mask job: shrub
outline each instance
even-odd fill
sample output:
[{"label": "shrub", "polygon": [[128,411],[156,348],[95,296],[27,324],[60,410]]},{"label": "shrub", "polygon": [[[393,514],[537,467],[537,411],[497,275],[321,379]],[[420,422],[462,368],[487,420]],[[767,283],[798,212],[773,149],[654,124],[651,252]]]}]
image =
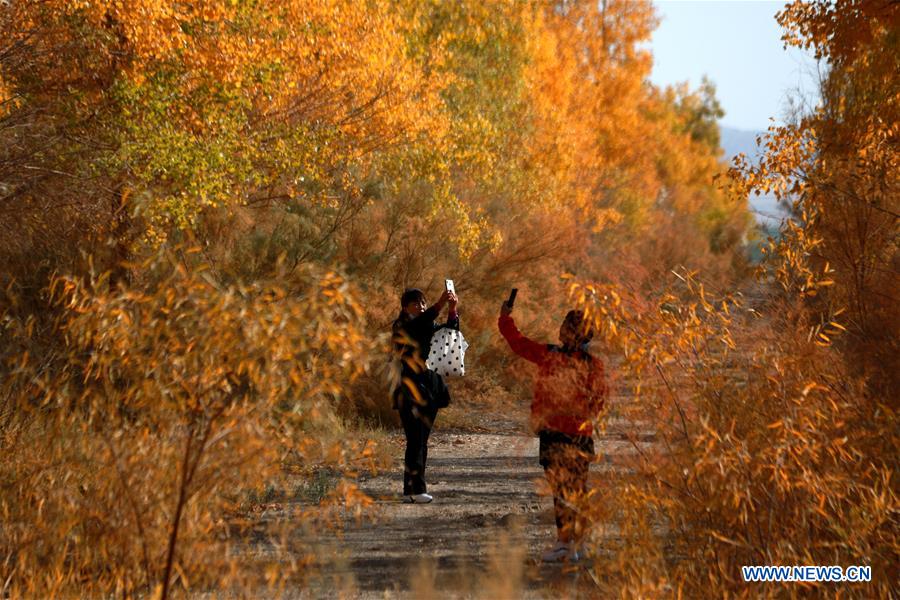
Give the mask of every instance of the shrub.
[{"label": "shrub", "polygon": [[[280,478],[282,461],[301,462],[329,455],[336,465],[348,463],[365,445],[321,436],[336,419],[332,406],[343,390],[364,368],[369,347],[361,328],[360,312],[340,275],[328,272],[294,277],[295,293],[267,284],[222,288],[201,268],[187,268],[167,253],[138,271],[150,274],[144,287],[111,286],[107,274],[87,279],[57,278],[52,285],[52,299],[64,309],[56,326],[66,341],[48,363],[28,354],[30,324],[7,319],[3,327],[15,350],[6,355],[0,449],[6,458],[0,468],[0,509],[4,516],[0,547],[7,558],[0,567],[5,593],[40,596],[153,592],[165,597],[176,584],[186,589],[226,586],[242,578],[270,578],[304,571],[303,549],[295,549],[294,560],[274,571],[242,555],[238,563],[232,550],[242,542],[240,519],[227,518],[239,509],[243,490],[263,490],[266,483]],[[323,450],[323,439],[336,444]]]}]

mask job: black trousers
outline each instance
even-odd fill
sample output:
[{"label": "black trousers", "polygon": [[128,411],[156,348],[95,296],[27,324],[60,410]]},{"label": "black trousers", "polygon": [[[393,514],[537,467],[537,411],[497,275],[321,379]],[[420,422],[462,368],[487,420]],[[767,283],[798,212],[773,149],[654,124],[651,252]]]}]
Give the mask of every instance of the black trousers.
[{"label": "black trousers", "polygon": [[543,430],[539,434],[539,459],[552,490],[554,503],[557,530],[568,540],[578,541],[584,533],[585,525],[578,512],[575,505],[586,494],[589,466],[594,455],[594,445],[591,437],[583,436],[572,436],[559,432]]},{"label": "black trousers", "polygon": [[428,448],[428,441],[437,411],[426,407],[411,406],[408,401],[399,411],[406,439],[406,448],[404,462],[403,496],[426,493],[427,489],[425,476]]}]

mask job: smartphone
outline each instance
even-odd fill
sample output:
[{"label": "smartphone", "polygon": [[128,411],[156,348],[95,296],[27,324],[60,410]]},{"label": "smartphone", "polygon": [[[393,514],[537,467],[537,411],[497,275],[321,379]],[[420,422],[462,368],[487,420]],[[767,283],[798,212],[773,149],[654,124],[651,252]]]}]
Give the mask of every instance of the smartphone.
[{"label": "smartphone", "polygon": [[453,280],[451,279],[446,279],[445,282],[445,288],[448,292],[455,293],[455,289]]},{"label": "smartphone", "polygon": [[513,308],[516,297],[518,292],[517,288],[512,288],[508,299],[506,304],[510,309]]}]

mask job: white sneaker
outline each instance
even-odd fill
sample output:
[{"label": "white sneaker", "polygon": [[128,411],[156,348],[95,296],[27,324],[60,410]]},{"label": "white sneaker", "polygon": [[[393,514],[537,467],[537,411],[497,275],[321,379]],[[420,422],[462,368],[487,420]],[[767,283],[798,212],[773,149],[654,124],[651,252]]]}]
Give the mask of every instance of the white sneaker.
[{"label": "white sneaker", "polygon": [[566,560],[569,556],[570,552],[570,548],[568,544],[564,542],[557,542],[554,546],[544,552],[541,556],[541,560],[544,562],[560,562]]},{"label": "white sneaker", "polygon": [[403,498],[403,503],[419,503],[424,504],[429,503],[433,501],[433,496],[426,493],[421,494],[407,495]]},{"label": "white sneaker", "polygon": [[583,557],[583,550],[577,547],[573,544],[562,542],[558,542],[553,546],[542,554],[541,559],[544,562],[560,562],[564,561],[573,562],[579,562]]}]

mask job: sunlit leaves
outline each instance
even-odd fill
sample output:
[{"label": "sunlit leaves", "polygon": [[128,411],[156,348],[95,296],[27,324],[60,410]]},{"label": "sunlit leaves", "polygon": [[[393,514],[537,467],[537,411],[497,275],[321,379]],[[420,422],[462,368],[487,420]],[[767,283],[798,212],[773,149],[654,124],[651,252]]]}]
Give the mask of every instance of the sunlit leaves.
[{"label": "sunlit leaves", "polygon": [[[749,193],[771,193],[794,207],[777,240],[770,239],[759,282],[742,298],[712,292],[692,273],[675,273],[680,282],[648,301],[635,295],[619,310],[601,286],[577,284],[571,286],[574,301],[588,305],[609,346],[623,355],[622,367],[638,375],[644,402],[631,413],[654,425],[661,440],[659,452],[646,451],[635,464],[642,478],[623,477],[625,485],[608,498],[620,515],[625,539],[612,572],[640,567],[635,576],[623,578],[630,589],[643,589],[647,582],[671,585],[687,595],[747,593],[733,574],[744,564],[838,564],[862,555],[890,570],[897,554],[896,490],[886,492],[884,483],[893,477],[897,440],[895,428],[897,302],[893,295],[897,249],[897,146],[895,142],[897,51],[896,25],[900,10],[891,2],[793,2],[779,15],[790,43],[812,47],[833,66],[823,86],[824,106],[789,126],[771,128],[762,141],[766,152],[756,167],[739,157],[730,183],[742,198]],[[889,597],[893,582],[884,579],[872,593]],[[647,534],[648,522],[659,520],[665,535]],[[674,553],[685,558],[660,568],[659,560]]]},{"label": "sunlit leaves", "polygon": [[823,331],[819,325],[833,320],[830,313],[847,309],[843,324],[857,336],[855,341],[847,339],[858,359],[886,385],[893,385],[896,370],[888,331],[896,332],[900,317],[889,289],[894,289],[900,192],[896,124],[900,116],[895,76],[899,68],[896,31],[900,10],[895,4],[869,1],[837,3],[815,1],[790,3],[779,15],[779,22],[787,28],[786,42],[816,49],[817,55],[829,61],[831,69],[822,83],[822,106],[788,126],[771,128],[761,141],[767,151],[756,168],[738,160],[731,178],[744,192],[772,193],[793,210],[794,217],[785,224],[781,239],[766,248],[769,266],[766,275],[778,281],[788,293],[799,295],[821,311],[809,328],[810,338],[827,345],[834,341],[834,332]]},{"label": "sunlit leaves", "polygon": [[[165,254],[141,267],[153,283],[133,288],[113,287],[107,274],[89,279],[58,278],[51,287],[55,304],[65,307],[57,333],[65,340],[51,370],[25,357],[3,384],[10,418],[4,420],[0,441],[7,459],[1,472],[6,488],[0,503],[8,528],[0,544],[14,560],[4,566],[4,579],[15,593],[42,595],[68,589],[105,593],[118,589],[132,594],[179,581],[179,587],[228,585],[229,578],[247,575],[228,555],[228,547],[242,525],[227,516],[237,510],[246,491],[281,479],[284,464],[324,462],[338,468],[352,464],[374,466],[374,448],[364,441],[334,441],[330,430],[341,431],[334,407],[354,378],[364,371],[372,342],[362,329],[362,312],[347,281],[334,271],[283,276],[280,283],[228,287],[218,284],[203,267]],[[349,484],[340,485],[329,501],[359,513],[369,501]],[[20,344],[30,344],[27,328],[8,329]],[[192,262],[199,249],[179,249],[179,256]]]}]

